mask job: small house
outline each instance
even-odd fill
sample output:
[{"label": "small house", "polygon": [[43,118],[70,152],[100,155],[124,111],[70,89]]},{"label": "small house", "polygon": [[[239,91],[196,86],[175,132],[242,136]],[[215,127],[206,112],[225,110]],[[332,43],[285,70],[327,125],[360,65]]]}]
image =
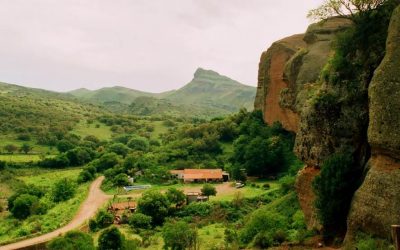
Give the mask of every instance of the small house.
[{"label": "small house", "polygon": [[221,182],[229,180],[229,174],[225,172],[222,171],[222,169],[185,169],[183,170],[174,170],[170,171],[171,175],[175,176],[176,178],[181,179],[186,183],[197,182]]}]

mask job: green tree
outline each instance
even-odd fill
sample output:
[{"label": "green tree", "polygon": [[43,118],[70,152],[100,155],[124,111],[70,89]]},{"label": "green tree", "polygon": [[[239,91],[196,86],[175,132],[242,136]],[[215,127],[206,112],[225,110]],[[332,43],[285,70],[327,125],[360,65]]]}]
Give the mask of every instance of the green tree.
[{"label": "green tree", "polygon": [[115,153],[124,157],[126,156],[129,151],[129,148],[123,144],[121,143],[114,143],[108,147],[108,151],[111,152]]},{"label": "green tree", "polygon": [[210,196],[215,196],[217,193],[216,189],[213,185],[209,184],[204,184],[201,190],[202,194],[209,197]]},{"label": "green tree", "polygon": [[11,209],[12,210],[10,210],[14,217],[18,219],[25,219],[31,215],[31,209],[34,205],[38,203],[38,197],[28,194],[23,194],[19,196],[13,201],[13,205]]},{"label": "green tree", "polygon": [[114,226],[109,228],[108,228],[101,232],[101,233],[98,240],[98,249],[101,250],[122,250],[124,245],[124,238],[120,231]]},{"label": "green tree", "polygon": [[105,228],[111,225],[112,225],[113,221],[114,221],[114,217],[111,213],[104,209],[100,209],[97,213],[95,219],[96,223],[96,227],[100,229]]},{"label": "green tree", "polygon": [[113,179],[112,181],[114,185],[115,186],[120,187],[127,186],[131,183],[129,183],[127,174],[123,173],[119,173],[121,174],[116,175]]},{"label": "green tree", "polygon": [[76,183],[72,180],[65,178],[63,178],[55,183],[53,187],[52,194],[53,199],[55,202],[59,202],[68,200],[73,197],[76,191]]},{"label": "green tree", "polygon": [[160,225],[163,223],[164,219],[168,214],[168,211],[170,204],[166,196],[162,194],[159,192],[152,190],[145,192],[139,200],[138,203],[138,208],[139,212],[152,217],[152,221],[153,225]]},{"label": "green tree", "polygon": [[75,249],[84,250],[95,250],[93,239],[90,235],[79,231],[72,231],[68,232],[63,236],[58,237],[49,242],[46,246],[48,250],[77,250]]},{"label": "green tree", "polygon": [[368,11],[373,10],[384,4],[388,0],[325,0],[324,3],[317,8],[312,10],[308,12],[308,17],[313,19],[320,20],[326,19],[333,16],[340,16],[345,18],[349,18],[353,20],[357,20],[353,17],[355,17],[357,13],[362,13]]},{"label": "green tree", "polygon": [[149,142],[147,138],[136,136],[138,137],[135,137],[130,140],[129,141],[127,145],[128,145],[131,149],[139,151],[143,151],[145,152],[149,150]]},{"label": "green tree", "polygon": [[134,213],[129,219],[129,225],[134,229],[150,229],[151,227],[152,217],[141,213]]},{"label": "green tree", "polygon": [[21,146],[20,151],[26,153],[24,154],[28,154],[32,149],[32,146],[28,145],[30,144],[25,143]]},{"label": "green tree", "polygon": [[350,153],[338,153],[331,156],[323,163],[320,175],[315,178],[313,184],[313,188],[316,195],[315,206],[317,208],[318,216],[324,228],[326,235],[337,232],[341,230],[345,229],[347,216],[353,195],[360,184],[360,170],[353,165],[353,160]]},{"label": "green tree", "polygon": [[175,206],[177,206],[183,204],[186,200],[186,196],[183,191],[179,190],[175,188],[169,188],[166,193],[166,195],[170,203],[175,204]]},{"label": "green tree", "polygon": [[189,226],[190,225],[183,221],[179,221],[174,223],[169,222],[165,224],[162,231],[162,235],[164,240],[164,248],[167,249],[177,250],[194,249],[198,249],[198,235],[196,229]]},{"label": "green tree", "polygon": [[60,152],[62,153],[72,149],[76,146],[74,144],[67,140],[63,139],[58,142],[56,146],[59,151]]},{"label": "green tree", "polygon": [[18,147],[13,144],[6,144],[8,145],[4,146],[4,148],[8,153],[12,154],[19,149],[18,148]]}]

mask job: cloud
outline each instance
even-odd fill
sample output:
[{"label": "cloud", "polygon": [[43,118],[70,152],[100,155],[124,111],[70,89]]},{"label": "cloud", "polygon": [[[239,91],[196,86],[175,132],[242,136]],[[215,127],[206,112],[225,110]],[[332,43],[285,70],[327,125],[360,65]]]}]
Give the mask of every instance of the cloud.
[{"label": "cloud", "polygon": [[152,0],[56,0],[2,0],[0,11],[0,80],[29,86],[62,91],[81,87],[98,88],[105,86],[121,85],[142,90],[158,92],[181,87],[190,80],[197,67],[210,68],[244,83],[252,85],[256,84],[258,62],[260,54],[274,41],[288,35],[304,32],[308,24],[305,12],[319,4],[322,0],[291,0],[283,1],[261,0]]}]

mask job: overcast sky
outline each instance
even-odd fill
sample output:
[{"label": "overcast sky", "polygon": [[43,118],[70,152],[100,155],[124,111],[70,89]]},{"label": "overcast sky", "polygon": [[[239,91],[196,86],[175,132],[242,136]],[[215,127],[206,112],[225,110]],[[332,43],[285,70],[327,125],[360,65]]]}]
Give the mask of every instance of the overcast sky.
[{"label": "overcast sky", "polygon": [[61,91],[70,90],[83,87],[91,89],[117,85],[152,92],[159,92],[179,88],[190,81],[196,68],[200,67],[213,70],[246,84],[256,86],[257,71],[260,54],[274,41],[289,35],[304,32],[310,21],[306,17],[307,11],[318,6],[323,0],[81,0],[0,0],[0,81],[33,87]]}]

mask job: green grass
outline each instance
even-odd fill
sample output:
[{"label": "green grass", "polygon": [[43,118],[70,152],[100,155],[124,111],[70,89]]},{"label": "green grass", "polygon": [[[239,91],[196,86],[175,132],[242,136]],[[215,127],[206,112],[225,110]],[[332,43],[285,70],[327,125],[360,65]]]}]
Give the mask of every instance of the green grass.
[{"label": "green grass", "polygon": [[[8,154],[6,155],[0,155],[0,161],[13,162],[21,163],[22,162],[36,162],[41,160],[41,159],[40,155],[34,154]],[[52,155],[47,155],[46,158],[55,157]]]},{"label": "green grass", "polygon": [[198,230],[198,234],[200,243],[200,249],[223,249],[224,243],[224,234],[225,228],[223,224],[212,224],[207,226],[203,227]]},{"label": "green grass", "polygon": [[27,171],[22,174],[24,175],[17,178],[23,181],[27,184],[32,184],[45,187],[50,187],[56,182],[63,178],[66,178],[76,180],[81,170],[81,168],[68,168],[70,169],[56,170],[48,170],[38,169],[26,170],[24,171]]},{"label": "green grass", "polygon": [[101,123],[97,122],[90,124],[89,124],[85,121],[81,120],[76,126],[73,130],[72,133],[76,134],[82,137],[89,136],[87,135],[92,135],[96,137],[101,140],[107,140],[111,139],[112,133],[109,126],[107,126]]},{"label": "green grass", "polygon": [[163,121],[154,121],[151,123],[154,127],[154,130],[151,135],[152,139],[159,139],[159,137],[160,135],[168,132],[168,127],[166,127],[163,123]]}]

